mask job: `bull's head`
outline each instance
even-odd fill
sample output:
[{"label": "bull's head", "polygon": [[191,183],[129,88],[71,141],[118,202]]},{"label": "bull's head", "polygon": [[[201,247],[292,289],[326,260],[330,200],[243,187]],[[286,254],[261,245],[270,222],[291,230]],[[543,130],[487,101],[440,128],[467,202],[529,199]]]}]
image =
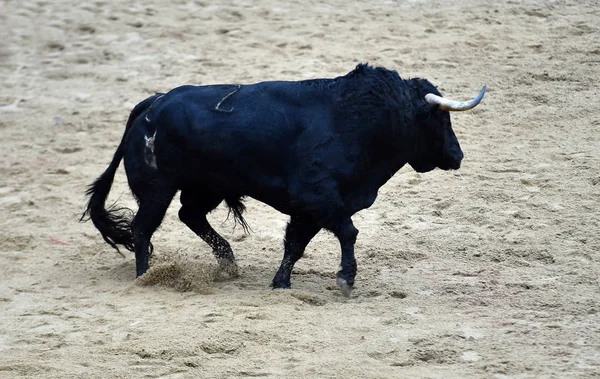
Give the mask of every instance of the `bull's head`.
[{"label": "bull's head", "polygon": [[418,93],[417,103],[417,150],[414,158],[408,163],[418,172],[426,172],[438,168],[445,170],[456,169],[460,168],[463,155],[460,145],[452,129],[449,112],[470,110],[479,104],[483,97],[486,89],[485,85],[477,96],[468,101],[462,102],[450,100],[442,97],[438,90],[427,80],[413,79],[413,84]]}]

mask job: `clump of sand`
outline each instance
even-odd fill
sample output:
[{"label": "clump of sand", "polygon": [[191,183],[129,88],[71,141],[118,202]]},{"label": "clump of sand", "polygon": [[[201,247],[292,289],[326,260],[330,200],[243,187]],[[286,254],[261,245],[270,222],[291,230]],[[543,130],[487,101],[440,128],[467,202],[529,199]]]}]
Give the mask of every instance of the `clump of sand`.
[{"label": "clump of sand", "polygon": [[138,279],[139,284],[146,286],[152,286],[156,285],[171,288],[181,292],[185,292],[192,291],[202,293],[210,293],[212,283],[223,280],[228,276],[219,266],[213,263],[198,261],[179,253],[167,253],[152,256],[150,269]]}]

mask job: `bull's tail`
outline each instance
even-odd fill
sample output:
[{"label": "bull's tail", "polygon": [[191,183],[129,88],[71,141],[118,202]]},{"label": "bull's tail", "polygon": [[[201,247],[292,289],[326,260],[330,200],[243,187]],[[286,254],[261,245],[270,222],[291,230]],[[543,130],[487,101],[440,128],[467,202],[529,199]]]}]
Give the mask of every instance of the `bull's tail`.
[{"label": "bull's tail", "polygon": [[137,105],[132,111],[127,122],[123,137],[115,153],[111,162],[105,172],[91,184],[85,194],[90,197],[85,210],[80,221],[86,221],[91,219],[94,225],[99,231],[106,242],[120,252],[117,245],[122,245],[128,250],[133,251],[134,247],[132,234],[130,225],[133,212],[129,208],[119,207],[114,204],[106,209],[105,204],[112,185],[116,171],[124,155],[124,150],[128,134],[134,121],[141,113],[149,108],[160,94],[148,98]]}]

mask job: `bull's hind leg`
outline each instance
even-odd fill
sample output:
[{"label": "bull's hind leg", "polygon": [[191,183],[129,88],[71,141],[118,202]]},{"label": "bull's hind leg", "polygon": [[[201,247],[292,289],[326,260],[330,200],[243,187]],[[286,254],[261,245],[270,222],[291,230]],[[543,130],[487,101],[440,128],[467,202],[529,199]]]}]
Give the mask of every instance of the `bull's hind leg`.
[{"label": "bull's hind leg", "polygon": [[286,230],[284,246],[284,256],[279,269],[273,280],[272,284],[273,288],[289,288],[291,284],[291,273],[294,265],[302,256],[306,247],[312,238],[319,232],[320,228],[309,217],[292,216]]},{"label": "bull's hind leg", "polygon": [[220,235],[214,230],[207,220],[206,215],[215,208],[223,201],[223,197],[217,196],[213,194],[201,193],[195,188],[193,189],[184,189],[181,193],[181,202],[182,206],[179,212],[179,218],[184,223],[205,242],[212,248],[213,253],[219,264],[226,272],[232,276],[237,276],[238,271],[233,252],[229,243]]},{"label": "bull's hind leg", "polygon": [[153,234],[160,225],[171,201],[177,190],[168,180],[154,180],[139,186],[133,186],[132,190],[138,201],[139,207],[138,211],[131,223],[136,261],[136,273],[139,277],[148,270],[149,266],[148,262],[150,253],[151,245],[150,241]]}]

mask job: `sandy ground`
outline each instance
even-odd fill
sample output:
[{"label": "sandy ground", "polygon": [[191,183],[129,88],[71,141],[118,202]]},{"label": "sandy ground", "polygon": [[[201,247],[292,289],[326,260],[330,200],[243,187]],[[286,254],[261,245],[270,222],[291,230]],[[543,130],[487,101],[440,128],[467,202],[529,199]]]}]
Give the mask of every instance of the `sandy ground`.
[{"label": "sandy ground", "polygon": [[[600,73],[600,6],[594,1],[366,1],[350,4],[344,1],[158,1],[4,1],[0,4],[0,378],[106,378],[110,377],[211,378],[275,377],[324,378],[583,378],[600,376],[600,214],[600,114],[598,104]],[[474,95],[485,81],[490,87],[482,105],[473,111],[453,115],[454,128],[465,152],[463,179],[442,170],[420,175],[404,167],[381,191],[376,205],[354,217],[359,230],[357,287],[351,299],[341,297],[334,280],[340,254],[337,241],[329,234],[318,234],[295,269],[292,290],[274,291],[268,287],[280,261],[286,217],[261,204],[249,200],[247,218],[254,232],[247,237],[227,219],[221,207],[210,216],[214,225],[232,244],[242,269],[236,280],[219,280],[210,249],[178,221],[176,200],[156,236],[154,267],[142,284],[134,280],[134,255],[118,256],[101,238],[90,223],[77,223],[85,202],[84,190],[106,167],[120,139],[130,108],[148,95],[186,83],[253,82],[271,79],[298,79],[344,75],[360,61],[395,69],[404,77],[424,77],[439,85],[445,96],[464,99]],[[134,206],[121,169],[109,198]]]}]

